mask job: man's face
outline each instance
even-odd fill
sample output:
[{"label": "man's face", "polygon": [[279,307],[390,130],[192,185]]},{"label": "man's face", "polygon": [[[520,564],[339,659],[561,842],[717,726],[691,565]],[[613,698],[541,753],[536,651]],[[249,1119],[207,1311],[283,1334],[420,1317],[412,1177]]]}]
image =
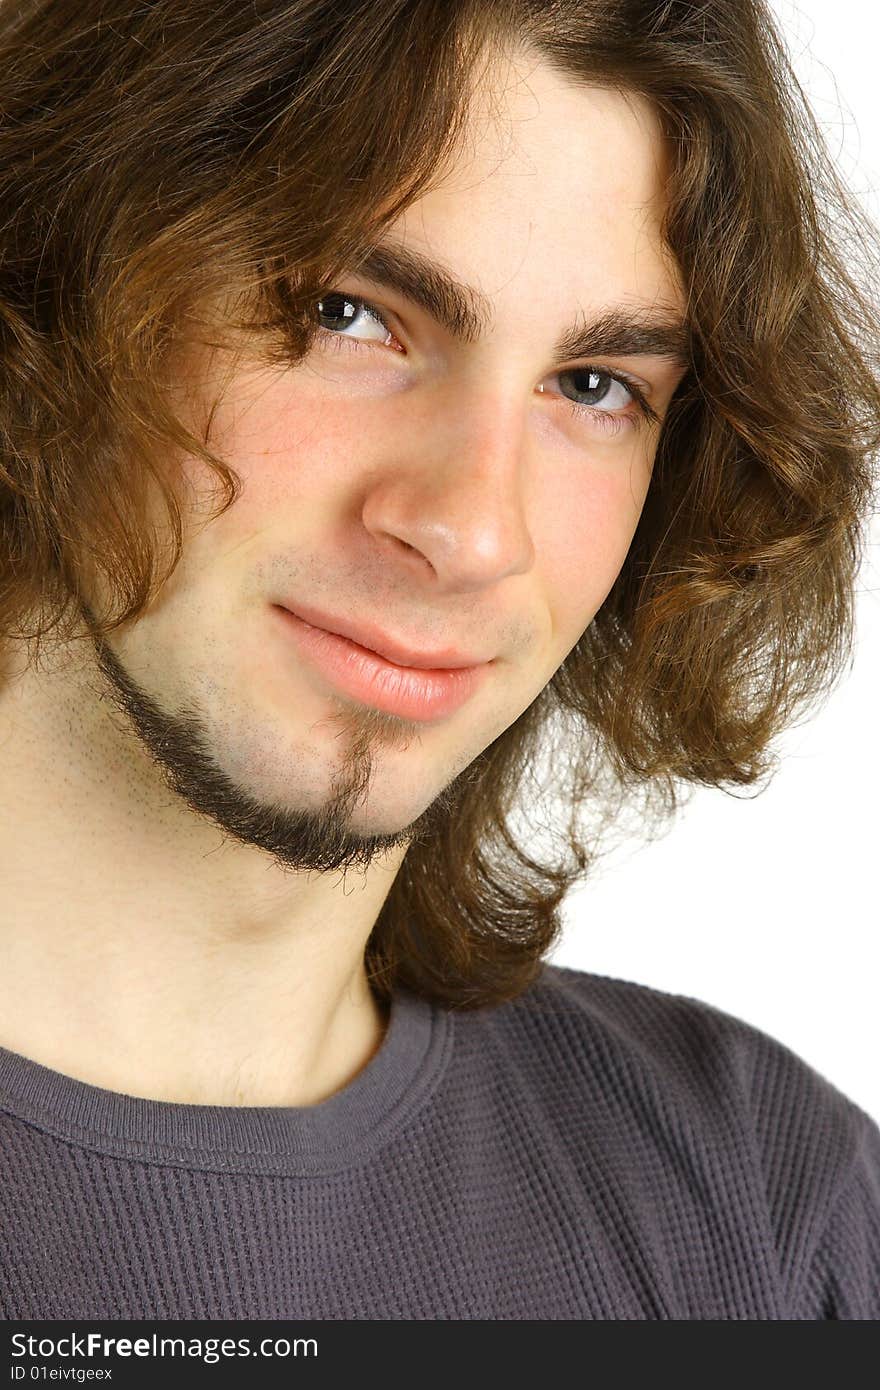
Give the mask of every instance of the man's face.
[{"label": "man's face", "polygon": [[[664,153],[657,124],[646,102],[575,84],[522,56],[493,93],[479,97],[465,148],[443,180],[382,233],[382,245],[426,257],[472,291],[470,307],[487,321],[463,335],[374,271],[346,274],[316,308],[322,328],[306,360],[285,369],[242,366],[215,416],[211,444],[241,475],[243,494],[223,516],[204,525],[197,512],[211,476],[194,458],[184,461],[190,499],[197,499],[181,562],[155,603],[134,623],[110,636],[104,675],[125,699],[141,745],[175,775],[178,792],[244,842],[260,844],[289,866],[310,866],[313,846],[335,839],[324,865],[341,864],[358,841],[390,847],[467,765],[532,703],[590,622],[623,565],[647,491],[659,429],[619,377],[630,376],[661,419],[684,369],[650,337],[557,353],[558,341],[612,314],[671,322],[683,312],[682,286],[660,239]],[[419,677],[367,676],[355,687],[331,668],[280,606],[381,633],[415,651],[455,651],[481,664],[465,698],[432,704]],[[209,393],[215,364],[193,354],[187,385]],[[335,646],[343,667],[352,649]]]}]

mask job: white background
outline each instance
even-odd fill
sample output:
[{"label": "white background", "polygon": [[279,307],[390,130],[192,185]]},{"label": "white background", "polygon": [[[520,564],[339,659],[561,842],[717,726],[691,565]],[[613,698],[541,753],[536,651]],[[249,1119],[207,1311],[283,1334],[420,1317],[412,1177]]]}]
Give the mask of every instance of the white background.
[{"label": "white background", "polygon": [[[554,962],[699,998],[757,1026],[788,1046],[876,1119],[880,1121],[880,1009],[878,1003],[880,913],[878,902],[880,743],[876,708],[880,680],[880,519],[874,518],[859,586],[854,659],[824,705],[772,746],[780,755],[779,770],[761,792],[735,787],[732,795],[699,787],[665,836],[652,844],[627,842],[602,861],[598,875],[572,892],[563,907],[564,934],[550,957]],[[837,165],[876,221],[880,218],[880,78],[877,61],[880,15],[872,0],[771,0],[791,57]]]}]

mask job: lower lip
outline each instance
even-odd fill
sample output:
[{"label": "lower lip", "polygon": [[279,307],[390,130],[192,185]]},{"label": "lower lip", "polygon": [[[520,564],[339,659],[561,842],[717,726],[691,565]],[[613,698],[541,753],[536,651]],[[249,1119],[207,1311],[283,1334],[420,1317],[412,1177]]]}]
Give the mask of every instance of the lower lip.
[{"label": "lower lip", "polygon": [[309,624],[288,610],[275,605],[275,610],[284,621],[287,632],[294,638],[300,651],[333,685],[367,706],[408,719],[423,721],[438,719],[452,714],[472,696],[485,676],[491,663],[457,669],[422,669],[397,665],[348,639]]}]

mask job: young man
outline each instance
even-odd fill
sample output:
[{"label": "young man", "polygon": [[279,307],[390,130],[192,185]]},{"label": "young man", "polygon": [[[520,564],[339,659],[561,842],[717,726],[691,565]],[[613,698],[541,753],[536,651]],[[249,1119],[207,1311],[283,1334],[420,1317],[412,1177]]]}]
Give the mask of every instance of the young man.
[{"label": "young man", "polygon": [[[4,272],[3,626],[0,1049],[0,1313],[8,1318],[868,1318],[880,1314],[880,1133],[864,1113],[775,1041],[701,1003],[542,964],[572,871],[542,864],[498,837],[535,758],[552,698],[616,750],[619,776],[749,779],[762,746],[736,683],[752,636],[769,633],[779,598],[828,624],[790,641],[830,643],[844,616],[827,601],[864,503],[865,455],[838,388],[845,379],[877,410],[866,364],[835,350],[818,267],[794,263],[805,221],[776,236],[747,219],[764,195],[783,218],[802,186],[780,111],[771,109],[766,191],[734,175],[736,80],[756,121],[771,41],[751,4],[686,6],[364,5],[338,20],[331,5],[207,6],[100,7],[113,44],[81,3],[21,6],[0,48],[13,119],[4,140],[10,269]],[[782,402],[773,345],[787,344],[813,423]],[[261,276],[288,315],[253,332],[245,315]],[[232,505],[211,511],[208,485],[217,456],[240,480]],[[183,515],[180,552],[156,579],[145,559],[173,539],[172,485]],[[614,25],[626,28],[627,81],[612,82]],[[649,742],[649,711],[676,712]],[[185,436],[156,413],[170,400]],[[830,355],[809,367],[809,335]],[[760,293],[742,294],[745,263]]]}]

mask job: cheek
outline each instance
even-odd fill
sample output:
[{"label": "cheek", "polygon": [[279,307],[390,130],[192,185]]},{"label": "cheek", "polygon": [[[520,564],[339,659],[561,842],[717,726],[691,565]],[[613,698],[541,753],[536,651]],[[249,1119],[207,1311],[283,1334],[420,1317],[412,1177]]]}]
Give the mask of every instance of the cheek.
[{"label": "cheek", "polygon": [[[358,438],[358,423],[364,409],[356,404],[323,401],[315,391],[291,390],[291,369],[281,371],[261,370],[241,376],[214,413],[208,446],[241,477],[242,488],[239,501],[218,523],[244,524],[248,516],[270,518],[281,508],[319,505],[332,489],[332,477],[350,478],[352,450]],[[186,473],[195,491],[203,497],[216,487],[213,470],[196,457],[186,459]]]},{"label": "cheek", "polygon": [[640,515],[649,479],[644,463],[638,468],[624,464],[614,472],[585,465],[581,476],[535,502],[535,542],[547,605],[552,619],[555,653],[561,661],[589,624],[611,588],[625,560]]}]

